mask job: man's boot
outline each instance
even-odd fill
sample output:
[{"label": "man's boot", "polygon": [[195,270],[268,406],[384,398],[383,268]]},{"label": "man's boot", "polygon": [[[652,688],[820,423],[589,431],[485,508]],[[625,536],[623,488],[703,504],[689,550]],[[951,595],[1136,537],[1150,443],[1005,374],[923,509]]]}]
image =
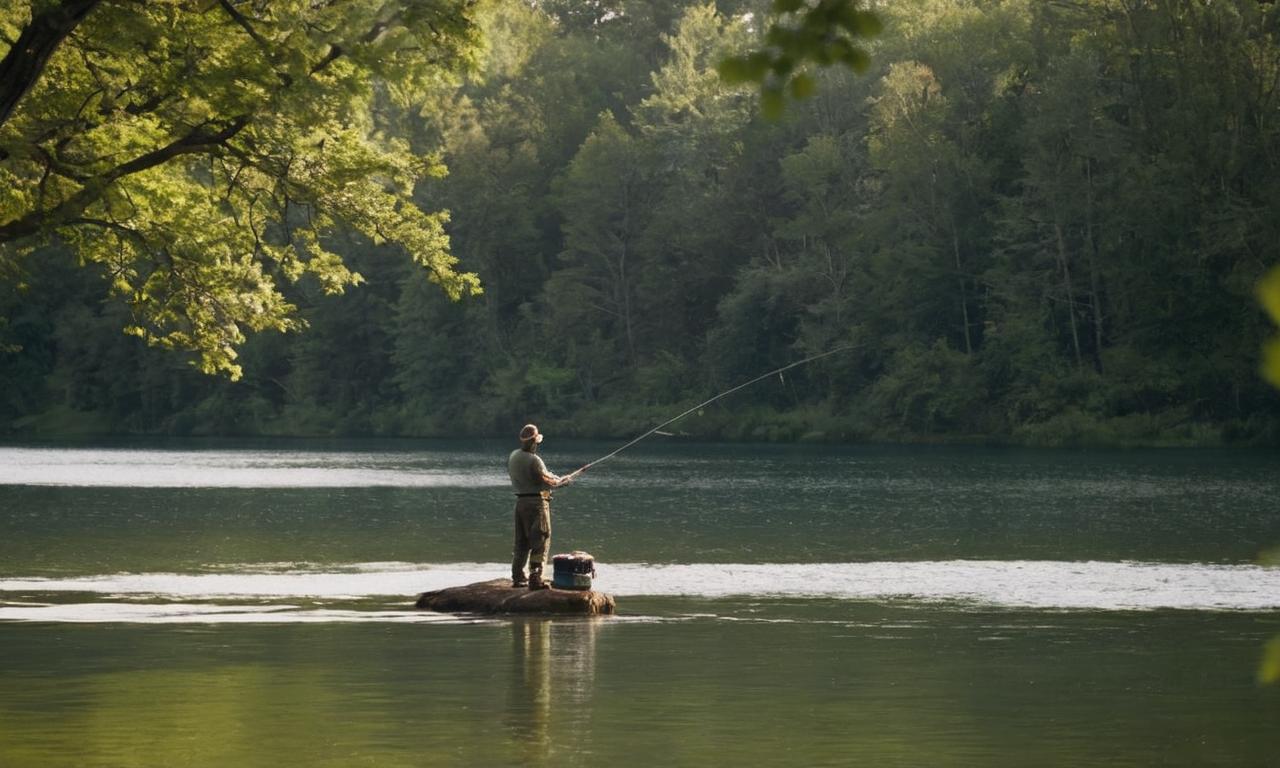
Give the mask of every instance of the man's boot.
[{"label": "man's boot", "polygon": [[523,588],[528,586],[528,581],[524,576],[523,572],[517,574],[513,574],[512,581],[512,588]]},{"label": "man's boot", "polygon": [[542,569],[541,565],[535,565],[531,564],[529,570],[529,576],[528,589],[533,590],[549,589],[551,585],[543,580],[542,575]]}]

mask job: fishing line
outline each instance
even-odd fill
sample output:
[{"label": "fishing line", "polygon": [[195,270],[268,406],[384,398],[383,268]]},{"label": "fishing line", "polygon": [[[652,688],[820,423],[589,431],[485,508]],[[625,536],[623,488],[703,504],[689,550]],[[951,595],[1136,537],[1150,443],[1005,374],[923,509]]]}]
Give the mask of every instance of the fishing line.
[{"label": "fishing line", "polygon": [[725,397],[753,384],[775,375],[782,379],[782,373],[787,370],[853,348],[860,345],[846,345],[796,361],[763,374],[723,392],[701,403],[658,425],[608,454],[592,461],[571,473],[569,477],[575,476],[593,466],[613,457],[659,431],[663,428]]}]

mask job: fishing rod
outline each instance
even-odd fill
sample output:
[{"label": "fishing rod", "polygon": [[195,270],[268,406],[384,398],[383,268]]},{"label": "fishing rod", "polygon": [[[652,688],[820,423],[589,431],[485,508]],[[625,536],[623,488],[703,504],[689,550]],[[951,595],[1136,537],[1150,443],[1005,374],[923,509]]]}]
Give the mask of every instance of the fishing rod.
[{"label": "fishing rod", "polygon": [[656,433],[665,427],[720,399],[767,378],[778,375],[792,368],[853,348],[860,345],[846,345],[802,359],[763,374],[746,382],[740,384],[688,409],[676,416],[658,425],[608,454],[592,461],[571,473],[568,477],[572,478],[592,467],[616,455]]}]

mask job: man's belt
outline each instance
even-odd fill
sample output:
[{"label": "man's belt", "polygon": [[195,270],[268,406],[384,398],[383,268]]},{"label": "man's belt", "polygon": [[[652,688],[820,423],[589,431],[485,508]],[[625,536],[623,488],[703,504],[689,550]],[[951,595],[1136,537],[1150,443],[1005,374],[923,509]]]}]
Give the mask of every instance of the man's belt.
[{"label": "man's belt", "polygon": [[519,493],[515,494],[518,498],[532,497],[545,498],[549,497],[550,494],[546,492],[540,492],[538,493]]}]

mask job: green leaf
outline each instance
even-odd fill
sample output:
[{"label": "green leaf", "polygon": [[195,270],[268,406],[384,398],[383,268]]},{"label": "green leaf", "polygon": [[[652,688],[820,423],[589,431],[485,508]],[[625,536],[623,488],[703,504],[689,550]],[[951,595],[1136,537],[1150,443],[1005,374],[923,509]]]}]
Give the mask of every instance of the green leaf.
[{"label": "green leaf", "polygon": [[864,11],[856,14],[856,21],[851,31],[863,37],[872,37],[880,34],[883,30],[883,23],[879,15],[869,11]]},{"label": "green leaf", "polygon": [[718,63],[716,69],[718,74],[726,84],[735,85],[754,81],[749,68],[744,59],[740,57],[727,57]]},{"label": "green leaf", "polygon": [[1280,338],[1274,338],[1265,342],[1262,352],[1262,375],[1273,386],[1280,388]]},{"label": "green leaf", "polygon": [[[1259,283],[1257,289],[1258,298],[1264,309],[1276,324],[1280,326],[1280,268],[1273,268]],[[1275,387],[1280,388],[1280,337],[1274,337],[1265,344],[1262,351],[1262,376]]]},{"label": "green leaf", "polygon": [[812,77],[805,73],[798,73],[791,81],[789,85],[793,98],[800,100],[807,99],[813,94],[816,87],[816,82]]},{"label": "green leaf", "polygon": [[723,82],[732,85],[748,82],[764,83],[771,76],[781,82],[772,94],[762,90],[761,111],[773,120],[780,115],[787,95],[796,99],[805,99],[815,90],[815,82],[808,76],[791,78],[791,74],[811,62],[824,67],[840,63],[860,73],[870,67],[870,57],[855,45],[855,40],[877,34],[883,25],[875,13],[861,10],[862,0],[825,0],[815,3],[804,0],[775,0],[772,7],[775,14],[782,17],[772,22],[764,33],[762,48],[744,56],[726,58],[716,68]]},{"label": "green leaf", "polygon": [[776,120],[780,118],[784,112],[785,108],[785,98],[781,89],[774,87],[764,87],[761,92],[761,111],[763,116],[769,120]]},{"label": "green leaf", "polygon": [[1280,326],[1280,267],[1271,270],[1259,283],[1257,291],[1261,303],[1270,316],[1273,322]]},{"label": "green leaf", "polygon": [[855,48],[846,52],[844,59],[845,63],[856,73],[862,73],[868,70],[871,64],[870,56],[863,50]]},{"label": "green leaf", "polygon": [[768,54],[764,52],[756,52],[746,56],[746,61],[750,75],[757,80],[763,79],[772,67],[776,66],[774,59]]}]

